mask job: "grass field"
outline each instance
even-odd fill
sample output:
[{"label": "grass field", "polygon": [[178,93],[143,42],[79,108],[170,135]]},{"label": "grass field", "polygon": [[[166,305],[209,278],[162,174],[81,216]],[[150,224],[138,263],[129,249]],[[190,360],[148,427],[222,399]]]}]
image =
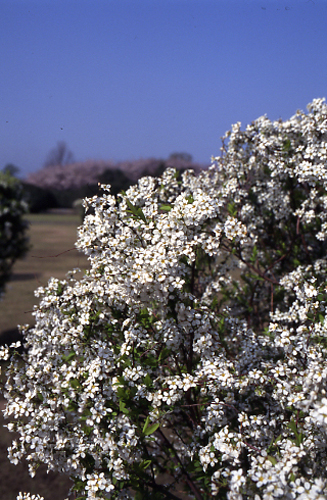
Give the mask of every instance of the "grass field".
[{"label": "grass field", "polygon": [[[11,332],[15,331],[18,324],[33,323],[33,317],[30,312],[37,301],[34,295],[34,290],[39,286],[44,286],[51,276],[63,278],[67,272],[75,267],[86,269],[88,265],[87,259],[74,248],[77,227],[80,223],[79,216],[71,214],[37,214],[27,216],[30,223],[29,233],[31,248],[25,259],[16,262],[12,279],[8,285],[4,300],[0,302],[0,340],[6,337],[10,340]],[[15,437],[2,427],[5,422],[0,411],[0,500],[16,500],[17,494],[21,491],[41,494],[47,500],[64,500],[71,484],[67,477],[52,473],[47,474],[44,466],[39,467],[34,479],[29,476],[26,463],[15,466],[10,463],[7,457],[7,448]],[[4,408],[5,401],[0,399],[0,410]]]}]

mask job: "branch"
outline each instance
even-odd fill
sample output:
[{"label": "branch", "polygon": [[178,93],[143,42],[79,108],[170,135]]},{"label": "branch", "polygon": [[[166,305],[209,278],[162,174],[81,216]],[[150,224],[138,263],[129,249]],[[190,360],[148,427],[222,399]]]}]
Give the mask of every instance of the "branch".
[{"label": "branch", "polygon": [[159,428],[159,433],[167,445],[173,452],[177,460],[180,465],[182,470],[185,477],[186,482],[193,492],[197,500],[203,500],[203,498],[200,492],[185,469],[183,464],[180,458],[173,445],[163,433]]}]

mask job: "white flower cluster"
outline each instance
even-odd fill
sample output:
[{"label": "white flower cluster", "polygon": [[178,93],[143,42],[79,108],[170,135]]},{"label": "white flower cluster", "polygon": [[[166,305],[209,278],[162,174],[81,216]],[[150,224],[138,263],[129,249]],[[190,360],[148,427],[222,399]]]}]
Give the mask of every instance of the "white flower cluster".
[{"label": "white flower cluster", "polygon": [[[215,498],[232,500],[327,499],[327,321],[326,317],[327,159],[327,107],[321,98],[310,105],[308,114],[299,112],[288,121],[271,122],[263,116],[242,131],[237,123],[227,135],[230,141],[209,170],[197,176],[188,170],[180,177],[170,168],[159,179],[144,178],[117,199],[110,195],[110,186],[102,186],[104,195],[85,200],[85,206],[94,208],[79,230],[78,248],[89,256],[91,269],[77,280],[76,269],[63,281],[51,279],[47,288],[39,289],[40,304],[35,309],[36,326],[24,329],[26,354],[12,356],[7,374],[5,415],[11,418],[8,429],[21,435],[9,449],[9,459],[15,463],[26,457],[32,474],[39,462],[71,476],[82,499],[121,498],[179,499],[184,491],[197,500]],[[0,354],[6,360],[8,349]]]},{"label": "white flower cluster", "polygon": [[17,497],[17,500],[44,500],[44,497],[40,497],[39,495],[32,495],[29,493],[21,493],[21,491]]}]

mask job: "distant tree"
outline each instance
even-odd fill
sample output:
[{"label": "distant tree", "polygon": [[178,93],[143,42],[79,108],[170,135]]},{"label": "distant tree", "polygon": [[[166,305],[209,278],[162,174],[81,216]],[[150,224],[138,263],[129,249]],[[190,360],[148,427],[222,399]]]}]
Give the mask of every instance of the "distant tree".
[{"label": "distant tree", "polygon": [[3,166],[2,172],[6,174],[13,176],[11,177],[16,177],[19,171],[20,171],[19,167],[18,167],[13,164],[9,163],[10,164],[6,164],[4,168]]},{"label": "distant tree", "polygon": [[36,213],[43,212],[49,209],[58,207],[57,201],[54,195],[50,189],[40,187],[23,181],[22,185],[24,190],[24,198],[27,203],[29,212],[32,213]]},{"label": "distant tree", "polygon": [[108,169],[103,172],[99,177],[99,182],[102,184],[111,184],[111,194],[117,195],[122,190],[126,191],[133,182],[122,170],[116,168],[114,169]]},{"label": "distant tree", "polygon": [[69,150],[67,145],[65,141],[58,141],[57,146],[50,151],[43,166],[47,167],[59,165],[61,166],[69,164],[74,162],[74,158],[73,153]]},{"label": "distant tree", "polygon": [[145,167],[140,173],[139,177],[151,176],[152,177],[157,177],[161,176],[166,169],[166,165],[165,161],[161,160],[157,162],[157,165],[150,164],[150,165]]},{"label": "distant tree", "polygon": [[175,152],[171,154],[170,153],[169,160],[182,160],[188,162],[192,162],[193,157],[189,153],[183,152]]}]

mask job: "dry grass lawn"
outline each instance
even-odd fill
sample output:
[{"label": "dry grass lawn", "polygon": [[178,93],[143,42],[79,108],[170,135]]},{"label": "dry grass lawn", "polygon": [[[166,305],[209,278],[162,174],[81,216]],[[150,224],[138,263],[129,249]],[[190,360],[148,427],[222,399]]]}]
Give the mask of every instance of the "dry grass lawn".
[{"label": "dry grass lawn", "polygon": [[17,324],[33,324],[33,317],[30,312],[37,301],[34,295],[34,290],[40,286],[45,286],[50,277],[64,278],[67,272],[75,267],[88,268],[88,262],[84,255],[79,252],[73,247],[77,237],[77,228],[80,223],[79,216],[72,214],[31,214],[27,217],[30,223],[29,233],[31,248],[25,259],[17,261],[15,265],[12,280],[8,283],[5,297],[0,303],[0,335],[16,328]]}]

